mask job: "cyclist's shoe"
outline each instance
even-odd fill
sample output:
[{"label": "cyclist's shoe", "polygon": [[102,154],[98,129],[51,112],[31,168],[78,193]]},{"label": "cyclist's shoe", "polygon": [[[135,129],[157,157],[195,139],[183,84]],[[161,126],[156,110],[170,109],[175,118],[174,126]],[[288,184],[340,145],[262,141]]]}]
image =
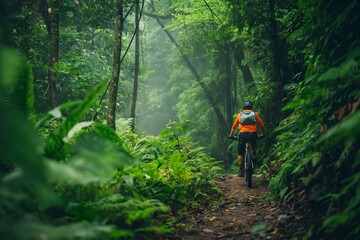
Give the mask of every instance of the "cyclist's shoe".
[{"label": "cyclist's shoe", "polygon": [[242,167],[240,167],[239,172],[239,177],[244,177],[244,168]]}]

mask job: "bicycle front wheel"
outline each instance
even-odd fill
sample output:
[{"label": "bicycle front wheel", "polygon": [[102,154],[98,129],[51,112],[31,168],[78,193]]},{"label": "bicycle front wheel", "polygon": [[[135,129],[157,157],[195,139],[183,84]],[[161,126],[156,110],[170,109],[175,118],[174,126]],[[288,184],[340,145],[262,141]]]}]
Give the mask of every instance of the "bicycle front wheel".
[{"label": "bicycle front wheel", "polygon": [[252,186],[252,170],[253,172],[251,161],[251,154],[249,150],[250,149],[246,149],[245,159],[247,167],[245,170],[246,170],[246,180],[248,188],[251,188]]}]

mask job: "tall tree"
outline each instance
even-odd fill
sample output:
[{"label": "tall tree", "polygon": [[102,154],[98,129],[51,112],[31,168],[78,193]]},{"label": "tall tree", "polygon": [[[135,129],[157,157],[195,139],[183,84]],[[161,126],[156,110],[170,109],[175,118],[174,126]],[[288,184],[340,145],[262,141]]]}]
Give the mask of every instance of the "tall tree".
[{"label": "tall tree", "polygon": [[121,55],[122,37],[123,23],[123,0],[116,0],[116,14],[115,31],[115,35],[113,55],[113,66],[112,75],[110,83],[110,92],[108,108],[107,117],[107,124],[113,129],[115,129],[116,101],[117,97],[119,77],[120,73],[121,61],[120,57]]},{"label": "tall tree", "polygon": [[58,107],[58,96],[56,88],[56,83],[54,78],[55,74],[55,65],[59,60],[59,48],[60,26],[60,0],[54,0],[50,9],[48,6],[47,0],[38,0],[39,10],[44,20],[45,25],[46,25],[50,40],[50,53],[49,58],[48,81],[50,93],[51,107],[52,108]]},{"label": "tall tree", "polygon": [[140,10],[139,6],[139,2],[138,0],[136,1],[135,14],[135,22],[136,26],[135,27],[136,31],[135,42],[135,60],[134,79],[133,91],[132,104],[131,113],[130,117],[132,118],[131,128],[133,132],[135,127],[136,110],[136,106],[138,89],[138,85],[139,67],[139,18],[139,10]]},{"label": "tall tree", "polygon": [[243,65],[243,60],[245,60],[244,49],[244,47],[242,43],[238,43],[234,48],[234,54],[235,60],[239,69],[241,70],[245,84],[250,94],[252,94],[256,95],[258,92],[256,87],[255,82],[248,64]]}]

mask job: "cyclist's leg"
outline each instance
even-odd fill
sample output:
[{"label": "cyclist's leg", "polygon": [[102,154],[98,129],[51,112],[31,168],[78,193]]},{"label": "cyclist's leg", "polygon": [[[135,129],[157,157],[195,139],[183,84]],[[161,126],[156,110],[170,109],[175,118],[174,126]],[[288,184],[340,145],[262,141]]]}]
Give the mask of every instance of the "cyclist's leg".
[{"label": "cyclist's leg", "polygon": [[239,155],[238,156],[238,164],[240,168],[243,164],[243,156]]},{"label": "cyclist's leg", "polygon": [[256,164],[256,160],[257,144],[257,138],[258,140],[257,133],[255,132],[253,133],[251,133],[251,138],[250,142],[251,141],[252,150],[253,162],[255,166]]},{"label": "cyclist's leg", "polygon": [[243,161],[243,157],[245,152],[245,148],[244,135],[243,133],[239,133],[238,140],[238,156],[239,172],[239,176],[242,177],[244,176],[244,170],[243,165],[244,167]]}]

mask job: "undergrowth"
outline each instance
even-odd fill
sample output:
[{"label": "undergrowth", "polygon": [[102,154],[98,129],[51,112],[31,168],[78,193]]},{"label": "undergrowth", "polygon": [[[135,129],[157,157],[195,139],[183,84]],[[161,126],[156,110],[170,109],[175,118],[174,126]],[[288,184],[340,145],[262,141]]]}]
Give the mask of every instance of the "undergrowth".
[{"label": "undergrowth", "polygon": [[[161,233],[170,233],[172,229],[169,214],[190,208],[200,203],[208,204],[220,193],[214,182],[218,162],[206,155],[204,150],[185,136],[191,122],[171,122],[157,137],[130,132],[126,124],[118,124],[126,127],[114,131],[104,124],[87,120],[85,115],[107,83],[107,78],[82,101],[69,102],[62,105],[45,115],[35,115],[33,111],[34,97],[31,84],[32,78],[30,66],[19,57],[10,51],[2,49],[1,58],[5,55],[19,63],[7,68],[2,67],[1,72],[7,71],[8,79],[1,78],[0,103],[1,118],[0,125],[1,166],[0,199],[0,239],[7,239],[141,239],[154,238]],[[25,86],[27,97],[14,94],[18,86]],[[19,71],[17,65],[22,65],[23,70]]]}]

